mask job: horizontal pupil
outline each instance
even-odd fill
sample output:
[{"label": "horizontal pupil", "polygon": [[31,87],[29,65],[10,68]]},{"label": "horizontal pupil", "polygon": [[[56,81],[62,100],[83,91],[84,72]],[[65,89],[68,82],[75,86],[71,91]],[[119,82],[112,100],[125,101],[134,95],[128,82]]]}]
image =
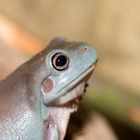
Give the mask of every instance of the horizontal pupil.
[{"label": "horizontal pupil", "polygon": [[64,66],[67,62],[67,58],[63,55],[61,55],[57,57],[56,62],[56,66]]}]

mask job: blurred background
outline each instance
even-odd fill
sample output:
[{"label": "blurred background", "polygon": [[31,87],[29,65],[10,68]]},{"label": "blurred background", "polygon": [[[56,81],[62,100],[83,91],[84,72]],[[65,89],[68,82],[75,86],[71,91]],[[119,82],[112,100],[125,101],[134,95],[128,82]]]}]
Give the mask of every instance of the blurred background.
[{"label": "blurred background", "polygon": [[114,140],[133,140],[131,139],[140,140],[140,77],[140,18],[140,0],[70,0],[72,1],[64,0],[11,0],[13,1],[5,0],[0,0],[0,75],[0,79],[2,79],[16,69],[21,64],[45,47],[51,39],[57,36],[63,36],[71,40],[80,41],[86,41],[90,42],[98,52],[99,62],[95,71],[91,78],[88,90],[84,101],[81,105],[78,112],[72,115],[66,138],[66,140]]}]

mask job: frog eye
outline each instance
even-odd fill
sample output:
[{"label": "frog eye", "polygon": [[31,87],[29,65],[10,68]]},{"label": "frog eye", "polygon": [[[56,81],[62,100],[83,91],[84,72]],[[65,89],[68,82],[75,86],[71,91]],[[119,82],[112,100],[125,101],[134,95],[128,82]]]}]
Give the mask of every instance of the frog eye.
[{"label": "frog eye", "polygon": [[65,54],[61,53],[57,53],[53,55],[52,60],[52,64],[55,69],[59,71],[62,71],[67,69],[69,64],[69,59],[68,58]]}]

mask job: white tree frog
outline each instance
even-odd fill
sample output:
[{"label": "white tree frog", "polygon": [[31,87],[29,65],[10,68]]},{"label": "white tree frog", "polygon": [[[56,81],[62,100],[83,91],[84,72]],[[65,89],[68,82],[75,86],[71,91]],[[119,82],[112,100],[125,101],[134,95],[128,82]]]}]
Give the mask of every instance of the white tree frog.
[{"label": "white tree frog", "polygon": [[65,135],[69,119],[71,113],[76,111],[80,101],[83,97],[87,81],[92,72],[96,65],[97,60],[97,56],[96,52],[88,43],[84,42],[80,42],[70,41],[66,39],[62,38],[55,38],[50,43],[48,47],[18,68],[18,69],[6,78],[0,82],[0,139],[3,140],[63,140]]}]

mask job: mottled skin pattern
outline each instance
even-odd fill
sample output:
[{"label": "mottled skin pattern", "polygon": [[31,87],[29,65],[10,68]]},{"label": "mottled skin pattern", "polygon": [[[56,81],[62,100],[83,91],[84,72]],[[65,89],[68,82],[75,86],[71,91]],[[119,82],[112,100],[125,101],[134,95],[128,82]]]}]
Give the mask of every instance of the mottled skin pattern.
[{"label": "mottled skin pattern", "polygon": [[[83,81],[86,77],[92,71],[86,72],[95,63],[97,59],[96,52],[90,48],[88,44],[80,42],[71,42],[65,39],[61,38],[53,39],[46,49],[21,66],[13,73],[7,77],[7,78],[0,82],[0,140],[54,140],[63,139],[65,134],[68,118],[69,120],[69,115],[72,111],[66,108],[64,109],[63,105],[77,97],[77,94],[82,94],[84,89],[85,83]],[[55,69],[52,65],[51,59],[52,55],[59,52],[64,52],[70,60],[68,68],[61,72]],[[82,73],[84,75],[77,79]],[[42,82],[46,79],[50,79],[45,82]],[[89,50],[85,55],[84,53],[89,49]],[[71,107],[69,104],[69,108]]]}]

